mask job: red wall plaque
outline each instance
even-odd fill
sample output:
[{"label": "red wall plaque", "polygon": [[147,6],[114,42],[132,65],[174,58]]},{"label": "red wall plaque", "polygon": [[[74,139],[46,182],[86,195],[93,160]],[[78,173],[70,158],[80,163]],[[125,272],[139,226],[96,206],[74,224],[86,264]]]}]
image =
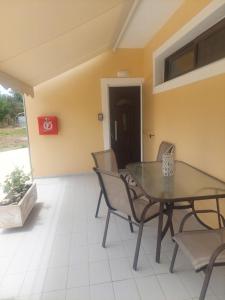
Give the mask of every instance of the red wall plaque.
[{"label": "red wall plaque", "polygon": [[58,126],[57,117],[55,116],[39,116],[38,118],[39,134],[42,135],[57,135],[58,133]]}]

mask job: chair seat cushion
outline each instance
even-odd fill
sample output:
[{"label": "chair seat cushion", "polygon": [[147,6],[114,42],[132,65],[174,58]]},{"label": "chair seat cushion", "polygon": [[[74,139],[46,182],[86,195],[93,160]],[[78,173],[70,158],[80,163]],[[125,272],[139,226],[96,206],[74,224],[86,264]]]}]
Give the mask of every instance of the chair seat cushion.
[{"label": "chair seat cushion", "polygon": [[132,176],[128,171],[124,169],[120,169],[119,172],[119,174],[123,175],[127,183],[128,183],[132,198],[137,198],[145,194],[143,192],[142,190],[137,184],[135,180],[134,180]]},{"label": "chair seat cushion", "polygon": [[126,180],[129,185],[132,186],[137,186],[137,184],[130,173],[125,169],[119,169],[119,174],[123,175],[123,176]]},{"label": "chair seat cushion", "polygon": [[[225,228],[221,229],[213,230],[206,230],[186,231],[176,234],[173,238],[182,250],[187,256],[190,260],[195,270],[198,270],[208,265],[208,264],[213,253],[221,244],[225,244]],[[223,251],[217,258],[216,263],[225,263],[225,251]]]},{"label": "chair seat cushion", "polygon": [[[142,196],[133,200],[134,205],[134,209],[137,217],[139,221],[141,220],[143,212],[146,206],[150,203],[149,199],[144,196]],[[159,203],[153,203],[148,209],[145,215],[144,219],[145,221],[150,218],[158,214],[159,212]]]}]

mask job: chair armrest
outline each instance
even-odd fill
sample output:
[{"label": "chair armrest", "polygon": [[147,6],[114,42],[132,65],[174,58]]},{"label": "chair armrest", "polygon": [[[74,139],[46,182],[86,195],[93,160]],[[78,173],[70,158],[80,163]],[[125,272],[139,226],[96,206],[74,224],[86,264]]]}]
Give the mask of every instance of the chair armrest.
[{"label": "chair armrest", "polygon": [[[218,212],[214,210],[196,210],[192,211],[185,215],[181,222],[179,229],[179,232],[182,232],[185,224],[188,219],[192,216],[194,215],[197,216],[197,214],[201,213],[205,214],[203,213],[214,213],[218,214]],[[223,222],[224,228],[225,226],[225,219],[222,214],[219,214]],[[207,228],[210,230],[214,229],[212,228],[211,227],[207,225]],[[201,225],[205,226],[205,224],[201,222],[199,222]],[[198,220],[199,221],[199,218],[195,218]]]},{"label": "chair armrest", "polygon": [[128,184],[128,188],[131,193],[133,199],[139,199],[137,198],[142,197],[144,196],[150,200],[149,197],[146,196],[144,192],[143,192],[141,188],[138,187],[140,186],[132,186]]},{"label": "chair armrest", "polygon": [[216,248],[212,255],[211,256],[208,266],[209,270],[211,267],[212,269],[217,258],[220,254],[222,252],[225,250],[225,243],[222,244]]}]

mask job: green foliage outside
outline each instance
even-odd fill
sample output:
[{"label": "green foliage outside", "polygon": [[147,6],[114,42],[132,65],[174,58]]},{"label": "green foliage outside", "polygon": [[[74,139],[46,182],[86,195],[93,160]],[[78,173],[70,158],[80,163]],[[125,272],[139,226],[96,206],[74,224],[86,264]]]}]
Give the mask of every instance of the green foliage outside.
[{"label": "green foliage outside", "polygon": [[0,205],[6,205],[19,202],[25,194],[31,185],[31,179],[30,175],[26,174],[23,170],[17,167],[6,177],[5,183],[4,181],[3,191],[7,194],[6,198],[2,201],[1,200]]},{"label": "green foliage outside", "polygon": [[0,94],[0,127],[14,126],[16,122],[16,116],[20,113],[24,112],[23,99],[23,98],[20,94],[16,92],[12,92],[11,95],[4,94]]},{"label": "green foliage outside", "polygon": [[26,119],[20,118],[24,116],[24,110],[23,99],[22,95],[18,93],[11,90],[5,90],[0,85],[0,152],[10,150],[22,148],[27,147],[27,135],[26,128],[22,127],[18,127],[18,125],[23,126],[24,121],[22,121]]}]

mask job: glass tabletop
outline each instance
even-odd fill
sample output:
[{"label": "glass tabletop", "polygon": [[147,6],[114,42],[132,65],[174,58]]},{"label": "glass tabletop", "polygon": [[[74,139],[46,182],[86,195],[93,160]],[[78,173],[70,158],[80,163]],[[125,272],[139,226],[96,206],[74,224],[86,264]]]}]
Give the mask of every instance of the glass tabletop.
[{"label": "glass tabletop", "polygon": [[184,162],[180,161],[175,161],[175,171],[173,176],[163,176],[162,171],[162,163],[158,161],[149,162],[129,164],[127,168],[138,184],[142,187],[146,194],[150,196],[154,200],[160,201],[177,200],[175,201],[194,200],[221,198],[225,198],[225,182],[222,181]]}]

